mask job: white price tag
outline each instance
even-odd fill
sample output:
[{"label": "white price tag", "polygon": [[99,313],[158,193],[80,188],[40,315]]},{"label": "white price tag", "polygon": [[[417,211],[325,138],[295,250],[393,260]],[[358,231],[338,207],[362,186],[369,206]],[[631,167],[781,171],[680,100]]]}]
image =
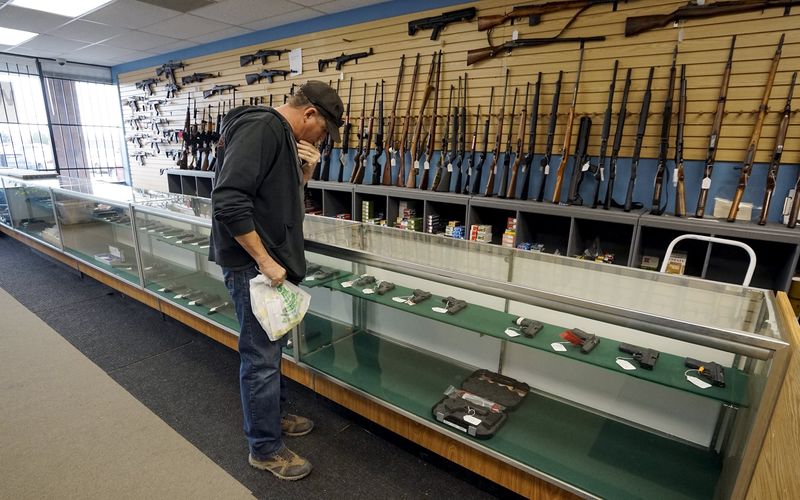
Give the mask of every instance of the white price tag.
[{"label": "white price tag", "polygon": [[511,337],[515,337],[520,336],[520,332],[517,331],[509,328],[508,328],[504,330],[504,333]]},{"label": "white price tag", "polygon": [[447,171],[450,172],[452,172],[452,163],[448,163],[447,167]]},{"label": "white price tag", "polygon": [[710,189],[711,183],[711,178],[709,177],[707,177],[702,180],[701,187],[702,189],[706,190]]},{"label": "white price tag", "polygon": [[518,30],[514,30],[512,33],[512,41],[516,41],[519,37],[519,35]]},{"label": "white price tag", "polygon": [[481,424],[482,422],[481,420],[471,415],[464,415],[463,420],[472,425],[477,426]]},{"label": "white price tag", "polygon": [[590,166],[590,162],[587,161],[586,163],[582,165],[581,170],[583,172],[589,171],[588,170]]},{"label": "white price tag", "polygon": [[399,303],[405,303],[407,300],[407,298],[405,297],[393,297],[392,300]]},{"label": "white price tag", "polygon": [[552,343],[551,342],[551,347],[554,351],[561,352],[565,352],[567,351],[566,347],[563,344],[556,342]]},{"label": "white price tag", "polygon": [[678,177],[677,175],[673,175],[672,181],[673,187],[677,187],[678,183]]},{"label": "white price tag", "polygon": [[390,162],[392,167],[396,166],[396,159],[393,157],[392,157]]},{"label": "white price tag", "polygon": [[634,365],[627,360],[623,359],[617,359],[616,362],[619,366],[625,370],[629,371],[631,370],[635,370],[636,368]]},{"label": "white price tag", "polygon": [[109,245],[109,253],[112,255],[116,258],[122,260],[124,260],[124,256],[122,252],[116,247]]},{"label": "white price tag", "polygon": [[413,166],[415,170],[418,170],[419,168],[419,160],[415,160]]},{"label": "white price tag", "polygon": [[424,168],[425,170],[429,170],[430,166],[429,162],[426,160],[424,163]]},{"label": "white price tag", "polygon": [[438,307],[432,307],[431,310],[438,313],[446,313],[447,311],[447,309],[446,308]]},{"label": "white price tag", "polygon": [[303,281],[313,281],[316,279],[312,276],[309,276],[305,277]]},{"label": "white price tag", "polygon": [[604,175],[604,170],[601,166],[600,169],[600,180],[601,182],[605,180]]},{"label": "white price tag", "polygon": [[544,171],[544,175],[549,175],[550,169],[550,165],[549,163],[545,165]]},{"label": "white price tag", "polygon": [[344,281],[346,282],[342,282],[341,285],[343,288],[347,288],[351,287],[353,282],[351,281]]},{"label": "white price tag", "polygon": [[698,387],[702,389],[706,389],[710,387],[712,385],[696,377],[689,375],[685,376],[689,382]]},{"label": "white price tag", "polygon": [[370,294],[374,294],[374,290],[370,288],[367,288],[362,290],[362,293],[369,295]]}]

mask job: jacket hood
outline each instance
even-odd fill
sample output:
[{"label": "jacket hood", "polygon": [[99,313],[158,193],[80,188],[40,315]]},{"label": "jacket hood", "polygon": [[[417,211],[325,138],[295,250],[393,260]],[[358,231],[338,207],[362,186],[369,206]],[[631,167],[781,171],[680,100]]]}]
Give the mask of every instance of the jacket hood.
[{"label": "jacket hood", "polygon": [[280,115],[272,108],[268,108],[260,106],[240,106],[233,109],[227,113],[221,125],[220,134],[224,135],[227,132],[236,128],[242,123],[249,120],[261,118],[268,113],[276,116]]}]

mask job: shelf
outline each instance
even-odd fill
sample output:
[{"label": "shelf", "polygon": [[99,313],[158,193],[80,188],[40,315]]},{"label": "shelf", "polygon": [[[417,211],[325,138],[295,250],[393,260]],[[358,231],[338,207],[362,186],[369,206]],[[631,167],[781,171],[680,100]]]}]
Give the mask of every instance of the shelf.
[{"label": "shelf", "polygon": [[[182,307],[195,313],[210,321],[217,323],[235,332],[239,332],[239,324],[232,307],[225,310],[227,312],[217,312],[213,314],[209,314],[209,309],[201,305],[189,305],[190,299],[175,299],[175,292],[163,292],[157,291],[165,285],[158,282],[148,282],[145,288],[156,295],[167,301]],[[180,282],[194,289],[205,290],[212,290],[216,287],[219,291],[217,294],[221,299],[231,301],[224,286],[224,284],[207,276],[195,273],[180,277]]]},{"label": "shelf", "polygon": [[[133,269],[129,271],[114,267],[96,259],[92,256],[71,248],[64,247],[64,252],[90,265],[98,268],[112,275],[123,279],[129,282],[139,285],[140,283],[140,279],[136,269]],[[134,254],[131,248],[131,258]]]},{"label": "shelf", "polygon": [[[628,426],[535,393],[530,393],[518,408],[509,413],[509,419],[493,438],[486,440],[475,440],[463,434],[458,435],[482,447],[604,498],[712,498],[721,470],[721,461],[715,453],[693,447]],[[408,412],[450,433],[452,429],[435,421],[430,410],[443,396],[443,392],[451,385],[458,387],[472,370],[449,362],[435,355],[405,347],[369,333],[357,332],[301,358],[303,362],[317,370]]]},{"label": "shelf", "polygon": [[383,295],[361,293],[361,288],[343,287],[340,283],[358,278],[351,274],[328,282],[325,287],[359,298],[484,335],[533,348],[658,384],[722,402],[744,407],[749,405],[747,393],[749,377],[741,371],[725,367],[726,388],[713,386],[706,389],[700,389],[687,381],[684,374],[687,369],[684,365],[684,358],[666,353],[661,353],[654,370],[637,369],[633,371],[625,371],[616,364],[616,357],[631,357],[618,350],[619,342],[604,337],[590,354],[582,354],[577,347],[566,344],[567,351],[562,352],[554,351],[550,345],[555,342],[564,342],[560,335],[567,327],[543,323],[543,328],[533,339],[522,336],[511,337],[504,333],[505,328],[512,326],[517,316],[478,305],[471,304],[454,315],[434,312],[431,307],[442,306],[442,297],[435,295],[425,301],[413,306],[394,301],[392,297],[410,296],[413,290],[398,285],[391,291]]},{"label": "shelf", "polygon": [[723,219],[706,218],[700,219],[691,217],[681,218],[666,214],[659,216],[645,214],[640,217],[639,224],[644,226],[673,229],[689,233],[705,234],[738,239],[747,239],[794,244],[800,244],[800,231],[788,228],[781,224],[771,223],[761,226],[753,221],[738,221],[730,223]]}]

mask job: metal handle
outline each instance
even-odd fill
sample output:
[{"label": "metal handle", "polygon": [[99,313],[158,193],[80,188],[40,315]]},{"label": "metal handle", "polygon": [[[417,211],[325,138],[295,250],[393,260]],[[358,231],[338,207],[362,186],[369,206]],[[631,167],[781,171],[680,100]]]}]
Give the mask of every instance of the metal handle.
[{"label": "metal handle", "polygon": [[750,258],[750,262],[743,282],[742,286],[747,287],[749,286],[755,269],[757,258],[752,248],[747,244],[734,240],[716,237],[693,234],[686,234],[675,238],[668,246],[660,271],[662,273],[666,272],[667,265],[670,257],[677,243],[689,239],[731,245],[744,249],[748,254]]}]

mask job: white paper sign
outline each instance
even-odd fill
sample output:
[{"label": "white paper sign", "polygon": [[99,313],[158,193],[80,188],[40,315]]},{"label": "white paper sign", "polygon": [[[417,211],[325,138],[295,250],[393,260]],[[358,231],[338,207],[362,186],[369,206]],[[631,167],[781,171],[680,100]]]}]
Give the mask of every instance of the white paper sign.
[{"label": "white paper sign", "polygon": [[113,255],[116,258],[124,261],[124,256],[122,252],[116,247],[109,245],[109,253]]},{"label": "white paper sign", "polygon": [[628,361],[624,359],[617,359],[616,362],[619,366],[625,370],[629,371],[631,370],[635,370],[636,368],[633,364]]},{"label": "white paper sign", "polygon": [[687,375],[687,377],[686,377],[689,382],[702,389],[706,389],[708,388],[712,385],[696,377]]},{"label": "white paper sign", "polygon": [[290,51],[289,56],[289,68],[294,75],[298,75],[302,74],[302,48],[295,48]]},{"label": "white paper sign", "polygon": [[555,351],[562,352],[566,352],[566,348],[563,344],[556,342],[551,344],[551,348]]}]

